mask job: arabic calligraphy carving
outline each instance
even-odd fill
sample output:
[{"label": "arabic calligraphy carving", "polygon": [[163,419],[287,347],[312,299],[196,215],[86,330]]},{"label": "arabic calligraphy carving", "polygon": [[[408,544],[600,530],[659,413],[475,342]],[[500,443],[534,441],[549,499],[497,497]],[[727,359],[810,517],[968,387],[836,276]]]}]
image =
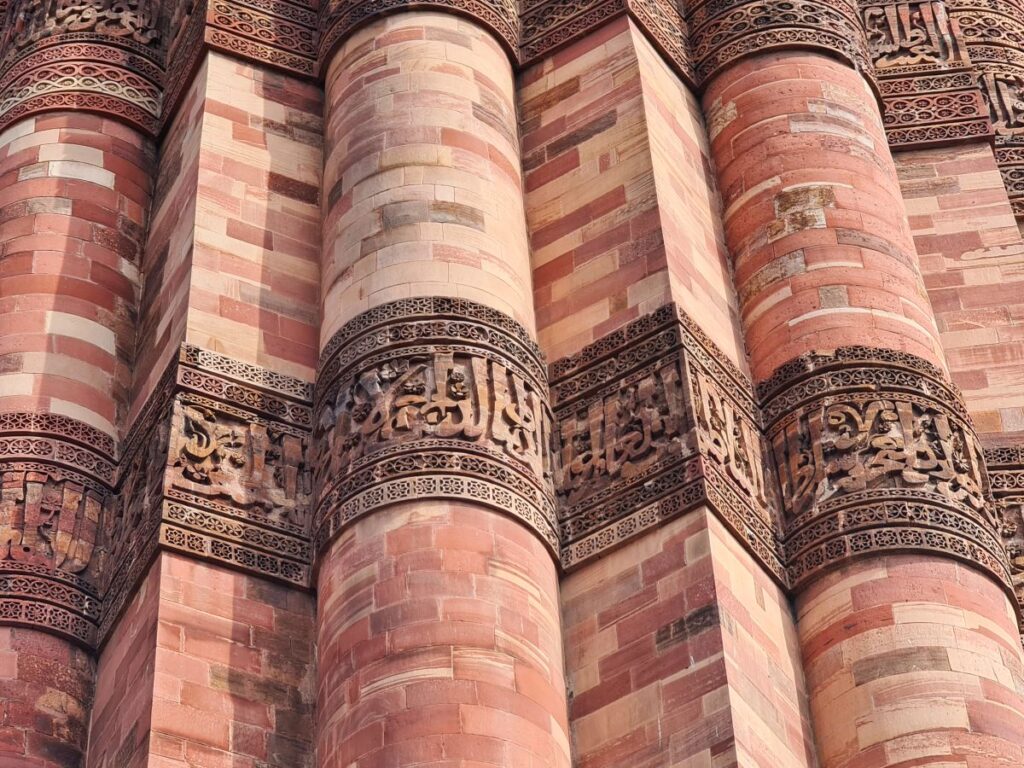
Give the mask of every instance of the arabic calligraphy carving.
[{"label": "arabic calligraphy carving", "polygon": [[[1009,561],[1013,588],[1018,604],[1024,609],[1024,445],[986,448],[984,456],[990,477],[993,493],[997,501],[1000,514],[1000,533]],[[1024,623],[1021,624],[1021,633],[1024,638]]]},{"label": "arabic calligraphy carving", "polygon": [[104,525],[107,548],[118,567],[106,570],[102,584],[104,598],[100,637],[104,637],[129,599],[131,591],[161,546],[211,560],[301,587],[308,587],[310,566],[309,511],[311,472],[308,460],[311,385],[305,382],[185,344],[157,387],[126,442],[118,495]]},{"label": "arabic calligraphy carving", "polygon": [[551,366],[556,418],[556,483],[564,567],[572,568],[652,526],[703,503],[708,504],[782,583],[785,579],[776,532],[775,500],[768,479],[770,456],[766,454],[749,382],[682,311],[668,304]]},{"label": "arabic calligraphy carving", "polygon": [[1021,105],[1024,94],[1024,14],[1017,5],[993,0],[957,0],[950,3],[950,16],[958,24],[966,52],[970,56],[972,73],[984,98],[985,109],[994,128],[996,157],[1013,209],[1018,218],[1024,217],[1024,186],[1020,182],[1024,169],[1024,111]]},{"label": "arabic calligraphy carving", "polygon": [[914,0],[910,2],[861,2],[861,17],[883,104],[883,120],[890,145],[896,147],[924,147],[970,137],[990,135],[992,128],[965,51],[957,19],[951,16],[943,0]]},{"label": "arabic calligraphy carving", "polygon": [[[465,476],[483,490],[478,496],[527,522],[553,549],[557,550],[547,451],[551,424],[539,353],[524,330],[508,333],[514,320],[472,302],[450,299],[415,299],[386,304],[356,318],[340,330],[325,353],[317,383],[314,476],[317,500],[317,546],[322,546],[350,520],[392,500],[423,495],[455,496],[466,483],[457,481],[446,491],[436,480],[448,475]],[[426,469],[434,470],[435,481],[416,491],[417,482],[410,477]],[[365,493],[381,483],[389,490],[373,502]]]},{"label": "arabic calligraphy carving", "polygon": [[113,440],[90,426],[67,417],[48,414],[7,413],[0,415],[0,622],[26,625],[51,631],[87,645],[95,641],[99,604],[96,581],[106,561],[100,534],[101,519],[110,511],[113,500],[110,484],[113,479]]},{"label": "arabic calligraphy carving", "polygon": [[880,69],[903,68],[924,64],[937,64],[946,65],[963,60],[954,24],[950,19],[942,2],[905,2],[903,3],[862,7],[862,15],[870,53],[875,66]]},{"label": "arabic calligraphy carving", "polygon": [[[801,358],[787,368],[796,374],[775,376],[766,383],[770,394],[764,408],[782,491],[787,556],[792,587],[798,588],[817,572],[838,559],[862,552],[888,548],[933,550],[975,560],[1003,582],[1007,580],[1005,557],[998,545],[998,527],[979,443],[967,421],[959,394],[932,367],[905,354],[856,347],[837,350],[836,354]],[[901,526],[913,527],[913,531],[894,530]]]}]

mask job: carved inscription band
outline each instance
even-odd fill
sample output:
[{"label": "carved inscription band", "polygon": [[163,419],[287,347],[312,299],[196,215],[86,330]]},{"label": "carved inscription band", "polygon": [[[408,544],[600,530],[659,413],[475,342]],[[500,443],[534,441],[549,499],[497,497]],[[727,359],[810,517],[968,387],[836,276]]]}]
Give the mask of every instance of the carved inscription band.
[{"label": "carved inscription band", "polygon": [[309,507],[312,474],[308,460],[311,384],[184,344],[127,439],[110,532],[110,550],[117,565],[105,580],[101,637],[105,636],[159,548],[171,549],[303,588],[308,587],[310,578]]},{"label": "carved inscription band", "polygon": [[[1002,540],[1008,555],[1013,587],[1019,604],[1024,606],[1024,445],[986,448],[985,457],[993,494],[997,502],[997,510],[1000,516]],[[1024,623],[1022,623],[1022,635],[1024,635]]]},{"label": "carved inscription band", "polygon": [[312,385],[186,345],[169,367],[128,436],[118,458],[112,438],[74,419],[50,414],[0,413],[0,623],[30,626],[64,636],[90,648],[101,643],[160,548],[177,550],[304,588],[310,581],[309,510],[311,471],[306,459],[311,416]]},{"label": "carved inscription band", "polygon": [[510,317],[475,302],[444,297],[394,301],[361,314],[344,326],[326,346],[318,372],[314,406],[314,479],[315,507],[314,546],[318,551],[349,522],[384,505],[403,500],[437,498],[472,500],[519,518],[540,536],[557,555],[558,548],[548,455],[551,421],[542,356],[526,330]]},{"label": "carved inscription band", "polygon": [[152,0],[11,0],[0,23],[0,128],[33,113],[56,109],[83,109],[117,116],[148,134],[156,131],[161,105],[163,51],[160,30],[160,1]]},{"label": "carved inscription band", "polygon": [[938,369],[911,355],[872,348],[844,347],[829,355],[803,356],[784,365],[753,393],[748,381],[680,309],[668,305],[551,366],[553,402],[556,417],[555,472],[564,567],[574,567],[671,516],[706,503],[783,585],[797,591],[825,570],[853,556],[890,551],[920,551],[960,558],[984,569],[1008,588],[1011,576],[1000,534],[1003,524],[991,494],[982,452],[959,394]]},{"label": "carved inscription band", "polygon": [[552,389],[557,425],[555,440],[556,482],[564,567],[572,568],[670,518],[706,502],[782,584],[785,580],[774,510],[775,504],[753,393],[748,381],[688,316],[673,305],[667,305],[551,366]]},{"label": "carved inscription band", "polygon": [[107,559],[100,528],[111,513],[116,468],[113,441],[107,435],[77,420],[52,414],[6,413],[0,416],[0,623],[42,628],[87,645],[95,643],[100,610],[98,576],[104,571]]},{"label": "carved inscription band", "polygon": [[989,571],[999,582],[1009,585],[1008,565],[999,535],[1000,523],[989,490],[983,455],[959,394],[934,366],[909,354],[851,346],[829,355],[804,356],[787,364],[760,387],[765,425],[772,444],[781,489],[786,553],[791,585],[795,590],[835,562],[860,553],[893,550],[915,550],[954,556]]}]

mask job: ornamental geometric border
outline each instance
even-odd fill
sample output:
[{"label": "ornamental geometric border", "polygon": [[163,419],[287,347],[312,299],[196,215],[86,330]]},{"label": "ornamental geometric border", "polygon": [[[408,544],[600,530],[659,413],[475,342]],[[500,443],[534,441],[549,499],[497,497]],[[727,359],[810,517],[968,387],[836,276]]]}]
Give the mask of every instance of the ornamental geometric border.
[{"label": "ornamental geometric border", "polygon": [[85,7],[65,7],[59,23],[39,15],[52,5],[26,0],[14,0],[4,11],[0,26],[6,37],[0,44],[0,130],[17,120],[46,111],[73,109],[114,115],[147,135],[155,135],[159,124],[163,78],[160,10],[155,8],[156,0],[108,0]]},{"label": "ornamental geometric border", "polygon": [[[10,528],[0,562],[0,624],[14,624],[48,631],[89,647],[95,642],[100,610],[98,580],[105,558],[99,519],[109,505],[116,468],[113,438],[90,425],[62,415],[45,413],[4,413],[0,415],[0,475],[4,475],[0,507],[6,508]],[[29,487],[37,489],[31,509],[36,518],[30,517]],[[49,499],[44,499],[43,488],[51,488]]]}]

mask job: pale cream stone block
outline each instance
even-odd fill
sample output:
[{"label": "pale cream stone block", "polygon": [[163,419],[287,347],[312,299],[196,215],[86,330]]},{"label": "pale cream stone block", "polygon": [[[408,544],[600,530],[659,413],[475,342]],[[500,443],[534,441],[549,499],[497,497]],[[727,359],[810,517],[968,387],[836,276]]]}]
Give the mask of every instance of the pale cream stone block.
[{"label": "pale cream stone block", "polygon": [[4,373],[0,375],[0,395],[5,396],[25,396],[33,394],[35,382],[39,379],[33,374],[11,373]]},{"label": "pale cream stone block", "polygon": [[[59,399],[51,399],[49,407],[50,412],[78,420],[88,424],[106,434],[117,437],[118,433],[117,427],[110,421],[100,416],[90,409],[81,406],[75,403]],[[0,381],[0,391],[4,390],[4,384]]]},{"label": "pale cream stone block", "polygon": [[115,176],[111,171],[85,163],[74,161],[50,161],[49,166],[49,176],[60,178],[72,178],[86,181],[112,189],[114,188]]},{"label": "pale cream stone block", "polygon": [[54,335],[63,335],[89,342],[112,355],[116,355],[116,339],[113,331],[95,322],[76,315],[54,311],[45,312],[46,320],[45,332]]},{"label": "pale cream stone block", "polygon": [[25,165],[18,168],[18,181],[24,181],[30,179],[47,177],[49,171],[49,167],[47,163],[34,163],[36,164]]},{"label": "pale cream stone block", "polygon": [[958,648],[947,648],[947,653],[950,662],[950,666],[953,671],[968,674],[974,677],[998,681],[999,677],[996,671],[996,666],[990,658],[980,654]]},{"label": "pale cream stone block", "polygon": [[100,392],[109,392],[111,382],[110,376],[102,370],[81,360],[52,352],[25,352],[21,354],[22,373],[61,377],[84,384]]},{"label": "pale cream stone block", "polygon": [[897,704],[885,707],[878,707],[864,716],[857,725],[857,743],[861,750],[910,732],[919,731],[938,731],[944,728],[970,730],[970,720],[964,703],[936,697],[927,699],[903,699]]},{"label": "pale cream stone block", "polygon": [[[0,133],[0,149],[18,139],[35,133],[35,125],[36,119],[33,117],[29,117],[16,122],[1,132]],[[13,154],[16,150],[12,149],[9,154]]]},{"label": "pale cream stone block", "polygon": [[40,161],[57,161],[62,160],[75,161],[103,168],[104,154],[100,149],[69,143],[63,142],[40,146],[38,156]]}]

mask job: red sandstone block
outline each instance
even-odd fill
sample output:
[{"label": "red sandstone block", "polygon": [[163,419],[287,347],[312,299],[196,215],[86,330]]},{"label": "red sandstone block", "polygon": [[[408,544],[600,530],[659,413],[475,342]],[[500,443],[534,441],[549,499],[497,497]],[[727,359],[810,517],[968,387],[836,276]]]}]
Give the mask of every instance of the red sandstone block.
[{"label": "red sandstone block", "polygon": [[[408,526],[388,532],[386,536],[386,546],[388,555],[400,555],[423,549],[434,547],[435,528],[426,526]],[[432,550],[439,555],[440,551]]]},{"label": "red sandstone block", "polygon": [[449,551],[464,552],[473,552],[486,555],[494,553],[495,547],[495,540],[493,534],[477,529],[458,527],[447,527],[437,528],[434,534],[434,545],[445,553]]},{"label": "red sandstone block", "polygon": [[893,625],[894,621],[892,605],[883,604],[857,611],[840,619],[826,627],[817,629],[802,644],[802,650],[805,663],[810,663],[821,654],[857,635],[880,627]]},{"label": "red sandstone block", "polygon": [[525,180],[525,192],[531,192],[554,180],[559,178],[579,167],[580,163],[578,148],[573,147],[571,150],[540,166],[535,170],[527,174]]}]

